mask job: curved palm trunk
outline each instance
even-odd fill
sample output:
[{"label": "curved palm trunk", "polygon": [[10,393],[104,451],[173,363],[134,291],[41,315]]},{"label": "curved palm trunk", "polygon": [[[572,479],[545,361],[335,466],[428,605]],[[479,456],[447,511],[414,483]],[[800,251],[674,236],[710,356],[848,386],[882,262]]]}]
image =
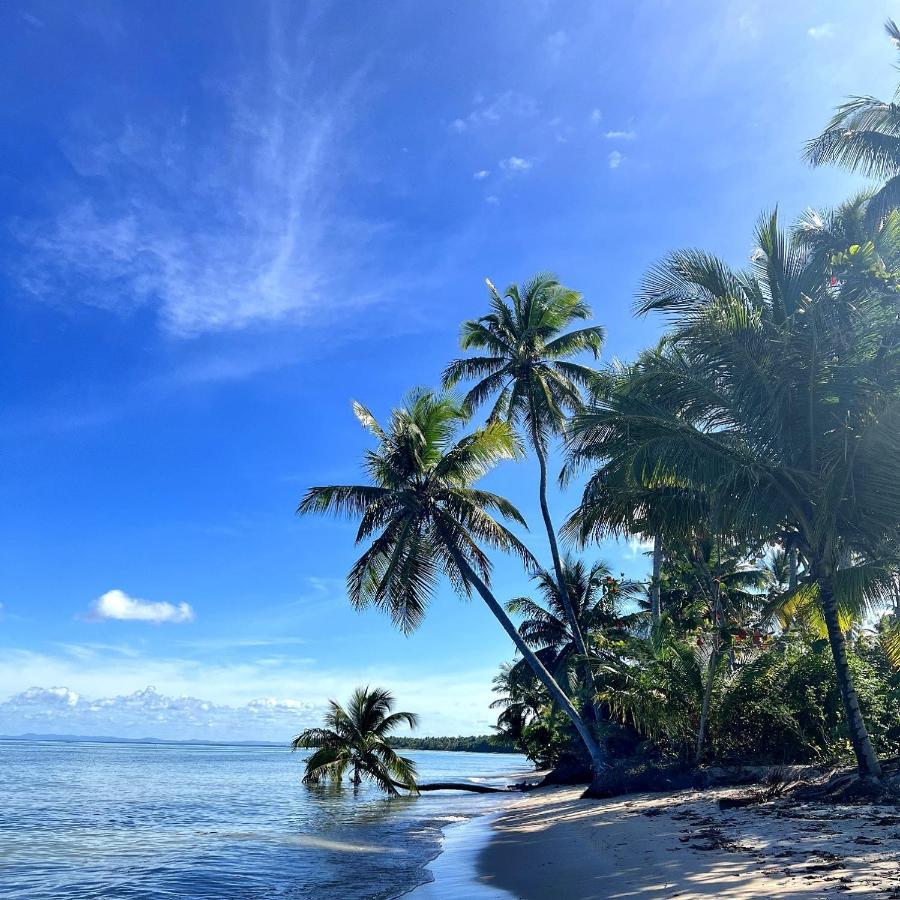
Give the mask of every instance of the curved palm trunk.
[{"label": "curved palm trunk", "polygon": [[[538,442],[533,441],[540,466],[540,485],[539,490],[541,511],[547,533],[559,594],[577,650],[584,657],[589,656],[586,643],[568,593],[568,588],[565,579],[555,530],[550,513],[547,498],[547,463],[544,451]],[[599,711],[593,699],[596,693],[593,675],[589,662],[585,661],[582,670],[585,687],[588,693],[593,722],[600,722]]]},{"label": "curved palm trunk", "polygon": [[661,606],[660,602],[661,592],[661,585],[660,581],[663,551],[662,540],[661,535],[657,532],[653,538],[652,575],[650,592],[651,608],[651,620],[654,625],[659,624],[661,617]]},{"label": "curved palm trunk", "polygon": [[881,777],[881,767],[865,725],[859,705],[858,697],[848,665],[845,638],[839,623],[837,606],[834,594],[832,575],[820,575],[817,579],[819,590],[819,597],[827,629],[829,641],[834,659],[838,682],[843,702],[849,735],[857,762],[858,771],[861,777],[876,778]]},{"label": "curved palm trunk", "polygon": [[570,699],[521,636],[513,623],[484,581],[478,575],[463,556],[451,548],[450,551],[466,582],[475,587],[481,597],[512,640],[523,657],[554,700],[570,720],[577,731],[590,757],[592,770],[595,777],[604,769],[605,757],[603,752],[587,724],[575,708]]}]

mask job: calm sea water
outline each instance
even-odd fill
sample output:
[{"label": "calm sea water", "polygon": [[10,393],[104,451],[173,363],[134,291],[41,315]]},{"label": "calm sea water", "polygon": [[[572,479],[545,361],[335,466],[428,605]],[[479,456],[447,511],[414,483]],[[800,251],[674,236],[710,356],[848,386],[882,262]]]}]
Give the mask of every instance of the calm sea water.
[{"label": "calm sea water", "polygon": [[[304,787],[300,782],[304,754],[276,748],[214,747],[42,742],[0,742],[0,895],[4,898],[155,898],[392,898],[429,879],[425,866],[440,850],[441,826],[497,806],[497,796],[440,792],[413,798],[386,799],[371,788]],[[529,770],[523,756],[430,752],[412,753],[423,781],[470,778],[503,785]]]}]

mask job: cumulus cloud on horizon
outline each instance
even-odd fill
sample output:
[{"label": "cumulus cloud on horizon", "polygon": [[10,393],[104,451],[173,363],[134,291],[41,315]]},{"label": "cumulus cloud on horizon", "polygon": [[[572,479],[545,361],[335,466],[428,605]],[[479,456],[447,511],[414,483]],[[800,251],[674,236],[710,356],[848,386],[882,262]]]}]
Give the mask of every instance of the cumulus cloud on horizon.
[{"label": "cumulus cloud on horizon", "polygon": [[13,696],[0,704],[0,734],[45,733],[141,738],[150,737],[167,739],[258,740],[284,739],[316,721],[321,714],[321,705],[302,700],[262,697],[241,705],[219,704],[192,696],[168,696],[149,686],[130,694],[90,699],[67,687],[32,687]]},{"label": "cumulus cloud on horizon", "polygon": [[89,615],[90,620],[102,620],[141,621],[155,624],[168,623],[185,623],[193,621],[195,617],[194,611],[188,603],[182,602],[176,605],[168,602],[155,602],[132,597],[117,588],[105,593],[94,602]]}]

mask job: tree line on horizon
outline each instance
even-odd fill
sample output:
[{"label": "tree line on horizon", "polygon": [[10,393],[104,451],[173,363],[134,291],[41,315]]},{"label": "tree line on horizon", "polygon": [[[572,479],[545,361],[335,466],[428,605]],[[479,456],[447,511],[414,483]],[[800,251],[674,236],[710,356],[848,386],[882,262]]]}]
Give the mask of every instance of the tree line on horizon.
[{"label": "tree line on horizon", "polygon": [[[775,212],[759,219],[749,264],[737,269],[705,250],[679,250],[649,270],[639,290],[634,312],[663,316],[668,326],[660,342],[627,364],[597,365],[606,335],[581,294],[546,273],[501,292],[488,280],[488,311],[462,325],[462,356],[444,368],[441,390],[413,389],[383,425],[359,402],[353,410],[375,443],[364,455],[365,484],[312,487],[297,511],[348,516],[358,523],[356,541],[365,547],[346,580],[351,604],[381,608],[404,633],[419,626],[443,578],[462,596],[479,595],[515,645],[518,656],[497,675],[500,732],[540,763],[554,764],[567,754],[583,758],[593,777],[588,793],[599,795],[610,763],[625,755],[696,766],[716,762],[854,760],[862,782],[879,783],[882,756],[900,753],[900,107],[865,96],[848,100],[804,153],[811,165],[837,164],[875,179],[876,186],[832,210],[810,212],[786,229]],[[494,465],[530,454],[538,461],[538,493],[548,564],[518,536],[527,523],[511,500],[477,486]],[[587,549],[608,537],[639,537],[652,546],[652,574],[645,584],[617,577]],[[500,599],[492,582],[491,551],[514,554],[534,578],[534,596]],[[580,499],[563,522],[555,521],[547,500],[551,477],[565,487],[583,479]],[[887,31],[900,48],[900,31],[889,21]]]}]

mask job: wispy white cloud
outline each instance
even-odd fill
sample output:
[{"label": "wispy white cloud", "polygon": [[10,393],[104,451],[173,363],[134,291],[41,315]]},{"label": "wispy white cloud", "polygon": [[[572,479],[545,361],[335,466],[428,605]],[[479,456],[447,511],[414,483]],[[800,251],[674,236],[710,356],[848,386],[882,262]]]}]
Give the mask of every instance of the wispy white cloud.
[{"label": "wispy white cloud", "polygon": [[567,32],[563,30],[557,30],[548,36],[546,40],[546,50],[548,58],[554,65],[561,61],[563,53],[569,42],[569,38]]},{"label": "wispy white cloud", "polygon": [[602,121],[603,117],[602,111],[598,108],[594,108],[590,114],[590,121],[595,125]]},{"label": "wispy white cloud", "polygon": [[747,8],[737,17],[737,27],[739,32],[748,38],[755,39],[759,37],[761,32],[758,13],[755,8]]},{"label": "wispy white cloud", "polygon": [[811,27],[807,30],[807,34],[814,40],[820,40],[830,38],[834,36],[835,31],[833,23],[829,22],[827,22]]},{"label": "wispy white cloud", "polygon": [[114,589],[105,593],[94,602],[89,617],[94,620],[106,620],[139,621],[157,624],[166,623],[185,623],[194,620],[194,612],[191,606],[184,602],[176,605],[168,602],[155,602],[131,597],[120,590]]},{"label": "wispy white cloud", "polygon": [[620,167],[625,158],[625,157],[619,150],[613,150],[608,155],[608,165],[610,169],[616,169]]},{"label": "wispy white cloud", "polygon": [[612,140],[620,140],[631,141],[636,139],[637,133],[633,130],[610,130],[605,133],[605,138]]},{"label": "wispy white cloud", "polygon": [[91,126],[75,127],[66,152],[82,180],[59,188],[58,196],[79,196],[42,220],[19,221],[14,228],[26,251],[18,275],[23,288],[53,303],[60,297],[122,312],[144,305],[156,306],[164,329],[179,336],[244,328],[262,323],[302,321],[308,314],[334,308],[335,298],[345,296],[350,303],[372,302],[375,298],[347,287],[350,258],[360,267],[368,242],[382,230],[379,224],[357,220],[341,202],[350,144],[344,138],[358,118],[365,88],[364,65],[332,90],[312,89],[307,55],[298,50],[296,34],[280,33],[277,22],[272,30],[266,71],[234,80],[235,87],[213,89],[215,105],[223,110],[220,119],[194,123],[187,111],[170,122],[114,122],[98,140],[95,116],[85,115]]},{"label": "wispy white cloud", "polygon": [[485,169],[477,171],[473,173],[473,178],[476,180],[483,180],[490,176],[490,171]]},{"label": "wispy white cloud", "polygon": [[534,167],[532,162],[524,158],[516,156],[512,156],[499,162],[500,169],[505,172],[513,174],[524,173]]},{"label": "wispy white cloud", "polygon": [[461,133],[483,126],[495,124],[507,119],[528,118],[537,114],[539,107],[531,97],[516,91],[508,90],[498,94],[488,96],[480,94],[474,98],[472,110],[467,114],[452,120],[449,126],[450,130],[456,133]]}]

